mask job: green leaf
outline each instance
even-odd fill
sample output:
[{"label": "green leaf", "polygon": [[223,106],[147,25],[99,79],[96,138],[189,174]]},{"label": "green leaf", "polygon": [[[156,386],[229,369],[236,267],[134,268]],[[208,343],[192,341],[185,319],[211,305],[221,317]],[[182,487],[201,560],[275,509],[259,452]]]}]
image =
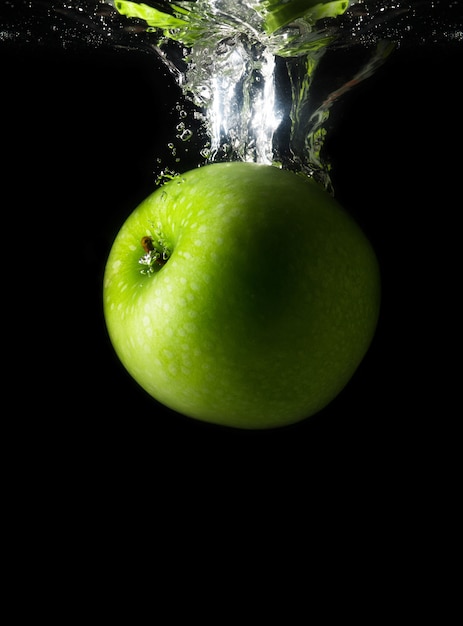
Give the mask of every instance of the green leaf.
[{"label": "green leaf", "polygon": [[[114,4],[116,9],[119,13],[128,17],[142,19],[146,21],[148,25],[154,28],[167,29],[183,28],[188,26],[188,21],[171,14],[160,11],[143,3],[134,2],[126,0],[116,0]],[[173,5],[172,8],[181,14],[189,15],[187,11]]]},{"label": "green leaf", "polygon": [[335,17],[344,13],[347,9],[349,5],[349,0],[290,0],[286,3],[281,0],[262,0],[261,4],[262,8],[261,12],[264,16],[265,29],[268,34],[272,34],[277,30],[282,27],[297,19],[303,19],[313,24],[320,19],[330,17]]},{"label": "green leaf", "polygon": [[[143,3],[126,0],[115,0],[114,4],[118,12],[130,18],[137,18],[146,21],[149,30],[156,31],[161,31],[164,38],[175,40],[187,46],[193,46],[207,31],[208,25],[202,13],[196,8],[195,3],[180,2],[181,6],[169,2],[167,11],[162,11]],[[258,12],[262,19],[263,28],[267,35],[271,35],[286,25],[296,20],[302,20],[311,28],[319,19],[340,16],[355,0],[261,0],[253,5],[253,9]],[[291,36],[277,54],[284,56],[312,52],[328,45],[331,39],[325,35],[318,36],[314,32],[314,37],[306,40],[304,44],[299,43],[293,46]]]}]

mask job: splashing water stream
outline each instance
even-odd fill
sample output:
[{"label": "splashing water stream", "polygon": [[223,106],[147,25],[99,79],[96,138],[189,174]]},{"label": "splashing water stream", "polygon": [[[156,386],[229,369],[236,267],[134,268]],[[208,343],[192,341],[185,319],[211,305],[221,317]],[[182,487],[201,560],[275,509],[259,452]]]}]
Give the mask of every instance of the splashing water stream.
[{"label": "splashing water stream", "polygon": [[[187,143],[194,135],[203,163],[225,160],[239,160],[272,163],[313,176],[328,190],[332,190],[329,159],[324,152],[327,123],[331,108],[343,94],[373,74],[398,46],[428,44],[439,41],[463,41],[461,10],[456,1],[443,3],[432,0],[417,1],[333,0],[317,4],[308,0],[277,1],[273,0],[208,0],[144,3],[111,0],[47,3],[37,0],[23,4],[24,15],[0,32],[0,39],[37,40],[33,24],[41,23],[43,44],[54,37],[64,46],[79,42],[95,47],[108,44],[113,47],[148,51],[161,58],[194,110],[188,113],[182,108],[176,139]],[[362,51],[355,65],[349,63],[348,72],[340,75],[336,84],[326,78],[329,71],[323,66],[328,52],[335,62],[354,48]],[[175,152],[175,143],[168,144]]]}]

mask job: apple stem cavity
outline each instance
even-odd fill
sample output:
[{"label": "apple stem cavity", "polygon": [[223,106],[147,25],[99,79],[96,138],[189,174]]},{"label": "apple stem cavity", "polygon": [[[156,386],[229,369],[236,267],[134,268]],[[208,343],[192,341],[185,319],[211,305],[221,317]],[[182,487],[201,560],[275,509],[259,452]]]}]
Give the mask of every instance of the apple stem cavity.
[{"label": "apple stem cavity", "polygon": [[140,272],[143,275],[148,275],[156,273],[161,267],[165,265],[170,256],[170,252],[168,247],[162,237],[158,237],[155,245],[153,238],[146,235],[141,238],[141,245],[145,252],[145,253],[139,260],[139,264],[143,266]]}]

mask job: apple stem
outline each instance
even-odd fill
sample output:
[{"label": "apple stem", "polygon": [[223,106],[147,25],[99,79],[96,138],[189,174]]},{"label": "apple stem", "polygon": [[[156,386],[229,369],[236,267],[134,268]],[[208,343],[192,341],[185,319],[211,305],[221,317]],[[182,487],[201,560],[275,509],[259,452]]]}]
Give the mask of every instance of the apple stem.
[{"label": "apple stem", "polygon": [[155,247],[152,236],[143,236],[141,240],[141,245],[145,252],[145,254],[139,259],[139,263],[144,267],[140,271],[141,274],[146,275],[152,274],[165,265],[170,256],[170,252],[163,239],[159,238],[157,242],[158,247]]}]

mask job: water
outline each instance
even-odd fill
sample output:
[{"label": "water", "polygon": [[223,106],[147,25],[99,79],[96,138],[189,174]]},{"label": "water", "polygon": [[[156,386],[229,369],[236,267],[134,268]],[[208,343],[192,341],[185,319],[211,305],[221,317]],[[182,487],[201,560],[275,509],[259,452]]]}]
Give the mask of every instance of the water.
[{"label": "water", "polygon": [[146,7],[135,17],[131,16],[141,4],[116,1],[13,1],[6,2],[7,18],[0,26],[0,40],[49,45],[123,48],[146,51],[160,59],[182,91],[183,101],[179,103],[177,130],[168,145],[172,160],[158,163],[158,183],[181,170],[181,146],[187,144],[195,147],[198,164],[229,160],[238,160],[271,163],[312,176],[332,191],[329,156],[325,149],[329,115],[333,107],[338,106],[344,94],[369,77],[401,46],[432,45],[442,41],[463,42],[463,24],[460,0],[444,2],[433,0],[382,2],[376,0],[327,2],[322,13],[317,9],[307,17],[292,19],[280,26],[269,21],[260,0],[216,0],[178,1],[174,10],[169,2],[150,3],[167,15],[167,21],[176,20],[174,29],[151,24],[152,15]]}]

